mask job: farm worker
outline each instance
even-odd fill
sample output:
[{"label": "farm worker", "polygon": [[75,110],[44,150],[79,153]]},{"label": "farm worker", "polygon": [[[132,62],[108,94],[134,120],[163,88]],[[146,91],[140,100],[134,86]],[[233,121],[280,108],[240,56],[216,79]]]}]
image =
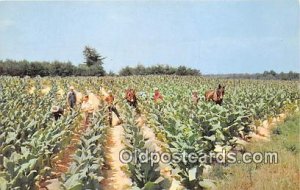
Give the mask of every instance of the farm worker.
[{"label": "farm worker", "polygon": [[71,109],[74,109],[75,106],[77,101],[76,96],[76,92],[75,94],[74,87],[72,86],[70,86],[70,90],[67,95],[67,102]]},{"label": "farm worker", "polygon": [[125,98],[129,105],[135,108],[137,108],[137,99],[135,90],[131,88],[130,88],[126,90],[125,93]]},{"label": "farm worker", "polygon": [[51,111],[54,117],[55,121],[56,121],[63,115],[64,111],[61,107],[57,106],[52,106]]},{"label": "farm worker", "polygon": [[163,97],[160,93],[158,88],[154,88],[154,94],[153,98],[154,102],[162,101],[163,99]]},{"label": "farm worker", "polygon": [[192,93],[192,100],[194,104],[197,104],[198,103],[200,98],[199,99],[198,93],[195,89]]},{"label": "farm worker", "polygon": [[114,104],[114,97],[111,90],[108,91],[108,95],[105,99],[105,101],[106,101],[108,105],[109,115],[109,124],[112,125],[112,112],[114,112],[117,116],[120,122],[122,122],[122,118],[121,120],[120,115],[117,110]]},{"label": "farm worker", "polygon": [[136,109],[137,114],[140,114],[140,110],[138,108],[137,104],[138,104],[136,95],[136,91],[132,88],[128,88],[125,92],[125,98],[129,105]]},{"label": "farm worker", "polygon": [[88,125],[89,123],[89,119],[91,115],[92,115],[94,110],[92,106],[89,102],[89,96],[87,95],[85,95],[82,101],[81,109],[84,113],[84,119],[85,123],[83,124]]}]

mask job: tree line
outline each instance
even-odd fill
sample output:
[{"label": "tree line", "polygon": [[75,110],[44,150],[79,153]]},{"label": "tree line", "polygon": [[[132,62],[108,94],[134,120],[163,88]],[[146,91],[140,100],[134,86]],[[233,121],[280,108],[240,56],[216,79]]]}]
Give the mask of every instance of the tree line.
[{"label": "tree line", "polygon": [[0,75],[21,76],[32,76],[30,77],[37,76],[64,76],[62,77],[69,76],[102,76],[107,75],[103,67],[103,61],[105,58],[98,54],[95,49],[87,46],[84,49],[83,54],[85,58],[85,62],[76,66],[69,62],[65,62],[55,61],[51,62],[43,61],[34,61],[30,62],[26,60],[17,61],[15,60],[0,60]]},{"label": "tree line", "polygon": [[[83,51],[84,59],[85,59],[84,63],[77,66],[73,65],[70,61],[66,62],[55,61],[51,62],[43,61],[34,61],[30,62],[26,60],[17,61],[8,59],[6,60],[0,60],[0,75],[21,76],[32,76],[30,77],[39,76],[63,76],[61,77],[70,76],[104,76],[106,75],[113,76],[117,75],[111,71],[108,73],[104,70],[103,65],[103,60],[106,58],[102,56],[96,51],[96,49],[86,46]],[[200,71],[182,66],[177,67],[173,67],[166,65],[157,65],[149,67],[145,67],[142,65],[138,65],[135,67],[126,67],[122,69],[118,74],[122,76],[137,75],[201,75]]]},{"label": "tree line", "polygon": [[130,67],[128,66],[120,70],[119,75],[123,76],[140,75],[186,75],[199,76],[201,75],[200,71],[195,69],[189,68],[184,66],[174,67],[167,65],[157,65],[146,67],[140,64],[134,67]]},{"label": "tree line", "polygon": [[75,66],[70,63],[72,62],[61,62],[57,61],[49,62],[44,62],[46,61],[40,62],[38,61],[30,62],[26,60],[19,61],[11,60],[6,60],[4,61],[0,60],[0,75],[21,76],[32,76],[30,77],[39,76],[73,76],[71,75],[78,76],[104,76],[105,74],[104,70],[99,67],[95,66],[89,66],[82,64],[78,66]]},{"label": "tree line", "polygon": [[[116,74],[112,72],[107,73],[101,65],[92,63],[93,61],[78,65],[77,67],[70,62],[63,62],[55,61],[51,62],[43,61],[36,61],[30,62],[26,60],[17,61],[8,59],[6,60],[0,60],[0,75],[21,76],[32,76],[30,77],[39,76],[43,77],[46,76],[60,76],[64,77],[69,76],[107,76],[105,75],[115,76]],[[130,67],[128,66],[122,69],[119,73],[120,76],[143,75],[201,75],[200,71],[182,66],[177,67],[173,67],[166,65],[158,65],[147,67],[142,66],[144,65],[139,65],[135,67]]]},{"label": "tree line", "polygon": [[272,70],[268,71],[264,71],[263,73],[247,74],[249,73],[239,74],[222,74],[204,75],[207,77],[219,78],[230,79],[249,79],[268,80],[299,80],[300,78],[300,73],[295,72],[291,71],[287,73],[282,72],[278,73]]},{"label": "tree line", "polygon": [[[108,74],[103,67],[103,60],[106,58],[102,56],[95,49],[87,46],[83,49],[84,63],[77,66],[73,65],[70,61],[66,62],[55,61],[51,62],[43,61],[34,61],[30,62],[26,60],[17,61],[8,59],[6,60],[0,60],[0,75],[21,76],[32,76],[30,77],[39,76],[63,76],[61,77],[70,76],[103,76],[107,75],[111,76],[115,76],[116,74],[110,71]],[[120,76],[143,75],[179,75],[183,76],[185,75],[200,76],[201,72],[196,69],[189,68],[185,66],[174,67],[167,65],[162,65],[160,64],[146,67],[142,64],[138,64],[137,66],[133,67],[127,66],[121,69],[119,73]],[[270,71],[265,71],[264,73],[248,74],[230,74],[204,75],[207,77],[212,77],[230,79],[251,79],[274,80],[299,80],[300,74],[296,72],[291,71],[287,73],[277,73],[272,70]]]}]

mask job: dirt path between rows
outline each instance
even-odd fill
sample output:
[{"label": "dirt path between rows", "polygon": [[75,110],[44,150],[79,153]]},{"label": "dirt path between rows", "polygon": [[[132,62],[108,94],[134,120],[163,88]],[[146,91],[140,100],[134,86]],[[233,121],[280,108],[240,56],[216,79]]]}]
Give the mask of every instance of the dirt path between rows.
[{"label": "dirt path between rows", "polygon": [[[77,146],[80,142],[80,138],[85,131],[87,130],[88,126],[87,126],[83,123],[83,119],[79,121],[79,126],[76,126],[72,136],[71,137],[70,144],[57,155],[52,161],[52,166],[53,176],[49,179],[45,181],[42,181],[39,185],[39,189],[42,190],[58,190],[62,189],[60,180],[59,179],[61,175],[62,174],[67,172],[69,167],[73,160],[73,156],[76,152],[77,148]],[[91,93],[89,93],[89,102],[92,106],[94,109],[94,111],[98,111],[100,103],[99,99],[97,98],[95,94]],[[77,99],[80,101],[83,95],[79,92],[76,92]],[[80,102],[77,102],[77,105],[80,106]],[[83,118],[83,114],[82,112],[82,117],[80,118]]]},{"label": "dirt path between rows", "polygon": [[[146,140],[145,144],[150,144],[151,151],[159,153],[160,155],[163,153],[161,149],[163,142],[157,140],[156,136],[152,129],[147,126],[146,123],[146,117],[143,115],[142,115],[136,120],[138,124],[138,125],[141,129],[141,131],[143,135]],[[173,178],[171,174],[171,167],[168,165],[164,164],[161,162],[160,161],[159,165],[161,169],[160,170],[161,175],[167,179],[171,181],[171,188],[170,186],[169,190],[175,190],[184,189],[180,182]]]},{"label": "dirt path between rows", "polygon": [[271,134],[273,129],[280,123],[284,122],[288,115],[288,113],[282,113],[277,116],[272,118],[271,119],[262,121],[259,126],[254,126],[256,125],[252,124],[251,127],[254,131],[253,132],[249,134],[250,140],[250,142],[265,141],[270,141],[271,139]]},{"label": "dirt path between rows", "polygon": [[[128,175],[122,168],[127,165],[118,160],[120,151],[126,148],[122,141],[124,138],[124,131],[122,125],[117,124],[119,123],[117,116],[113,113],[113,127],[108,129],[107,139],[104,145],[105,157],[107,168],[105,171],[105,178],[101,183],[104,190],[121,190],[130,189],[132,185],[132,181]],[[62,173],[66,173],[72,161],[72,157],[76,152],[78,143],[80,143],[80,138],[87,128],[87,127],[82,124],[76,127],[70,141],[70,145],[65,148],[59,155],[52,160],[53,166],[53,174],[52,179],[46,181],[40,184],[41,186],[40,190],[57,190],[61,189],[61,184],[58,180]],[[271,121],[267,120],[263,121],[260,126],[251,126],[256,130],[248,136],[252,139],[249,141],[269,141],[270,139],[272,129],[279,123],[284,121],[288,114],[283,113],[278,115],[278,117],[274,117]],[[146,125],[146,119],[144,115],[142,115],[136,120],[145,138],[147,143],[151,144],[151,150],[162,154],[161,145],[161,141],[157,140],[154,131]],[[171,177],[171,168],[168,166],[160,163],[161,171],[162,176],[170,180],[172,184],[169,190],[174,190],[183,189],[179,182]],[[89,93],[89,102],[93,107],[96,112],[99,109],[100,101],[98,97],[93,93]],[[43,94],[47,94],[52,89],[47,86],[41,90]],[[77,99],[80,101],[83,95],[79,92],[76,92]],[[106,91],[102,88],[101,92],[104,97],[108,95]],[[34,88],[30,89],[30,93],[34,93]],[[60,88],[59,94],[63,94],[63,92]]]},{"label": "dirt path between rows", "polygon": [[[124,130],[122,126],[123,125],[118,125],[119,121],[117,117],[113,112],[113,119],[112,126],[114,126],[108,129],[107,139],[104,147],[106,164],[107,170],[104,171],[105,175],[105,179],[101,182],[101,184],[104,190],[122,190],[131,189],[132,183],[131,178],[121,169],[127,165],[121,162],[119,158],[119,154],[121,150],[125,149],[125,145],[121,142],[124,138]],[[104,97],[108,96],[108,93],[102,88],[101,92]]]},{"label": "dirt path between rows", "polygon": [[[107,139],[108,139],[106,146],[105,144],[106,156],[107,163],[110,168],[107,172],[106,178],[103,183],[105,190],[109,190],[130,189],[132,182],[131,180],[123,170],[122,172],[122,167],[126,165],[120,162],[119,157],[119,152],[127,147],[121,142],[124,137],[124,131],[122,125],[117,125],[118,119],[113,113],[113,125],[114,127],[109,130]],[[152,151],[162,153],[161,146],[161,142],[157,140],[155,135],[152,129],[148,127],[145,123],[146,119],[142,114],[136,121],[141,129],[141,131],[147,143],[151,144]],[[173,182],[169,190],[173,190],[184,189],[180,184],[180,182],[172,178],[169,166],[160,163],[161,171],[161,175]],[[108,93],[102,88],[101,92],[104,97],[108,96]]]}]

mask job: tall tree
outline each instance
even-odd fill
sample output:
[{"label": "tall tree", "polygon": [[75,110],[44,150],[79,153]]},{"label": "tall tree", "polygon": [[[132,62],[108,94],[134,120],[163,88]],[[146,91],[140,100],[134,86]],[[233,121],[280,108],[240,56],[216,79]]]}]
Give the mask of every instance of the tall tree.
[{"label": "tall tree", "polygon": [[95,48],[92,48],[88,46],[85,46],[83,53],[85,57],[85,61],[86,65],[90,67],[91,66],[102,66],[103,64],[103,59],[104,61],[105,57],[103,57],[97,52]]},{"label": "tall tree", "polygon": [[96,49],[86,46],[85,47],[83,53],[85,57],[85,62],[90,71],[89,72],[88,71],[89,75],[98,76],[104,76],[106,73],[102,65],[103,65],[103,61],[105,58],[106,57],[102,57],[96,50]]}]

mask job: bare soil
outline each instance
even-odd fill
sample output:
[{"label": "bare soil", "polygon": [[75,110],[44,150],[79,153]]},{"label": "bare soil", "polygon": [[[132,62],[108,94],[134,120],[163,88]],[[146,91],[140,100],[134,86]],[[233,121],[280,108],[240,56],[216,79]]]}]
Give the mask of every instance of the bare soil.
[{"label": "bare soil", "polygon": [[[60,184],[61,186],[59,179],[61,175],[62,174],[67,172],[69,167],[73,160],[73,155],[76,153],[77,147],[80,142],[80,138],[85,131],[87,130],[88,126],[84,124],[82,120],[81,120],[79,126],[75,127],[73,134],[70,139],[70,144],[64,149],[52,160],[52,164],[53,168],[52,169],[52,173],[53,175],[48,179],[41,180],[39,184],[39,189],[42,190],[47,190],[45,189],[52,190],[57,190],[61,189]],[[100,103],[99,99],[93,93],[89,93],[89,102],[93,107],[95,112],[96,111],[97,111],[99,107]],[[78,92],[76,92],[77,99],[80,100],[82,97],[82,93]],[[83,118],[83,114],[82,117],[80,118]]]},{"label": "bare soil", "polygon": [[[104,190],[120,190],[131,189],[132,183],[131,179],[130,178],[124,169],[127,165],[127,164],[122,163],[119,158],[119,154],[121,150],[125,149],[125,145],[122,142],[124,138],[124,131],[122,125],[120,125],[117,117],[113,112],[113,116],[112,127],[108,129],[108,132],[106,142],[104,146],[105,150],[106,170],[104,171],[105,175],[105,179],[101,182],[101,184]],[[101,91],[104,99],[108,94],[103,88]]]}]

